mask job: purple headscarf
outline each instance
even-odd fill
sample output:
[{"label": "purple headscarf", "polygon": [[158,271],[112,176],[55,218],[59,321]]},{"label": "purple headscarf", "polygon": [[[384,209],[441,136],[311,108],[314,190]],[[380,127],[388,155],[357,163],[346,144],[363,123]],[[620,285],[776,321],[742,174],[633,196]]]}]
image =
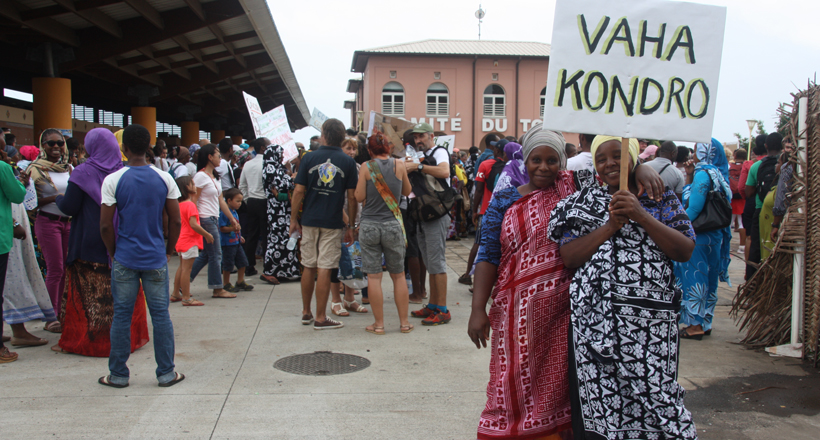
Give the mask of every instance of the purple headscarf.
[{"label": "purple headscarf", "polygon": [[529,182],[529,178],[524,163],[522,150],[524,148],[519,144],[514,142],[510,142],[505,145],[504,150],[508,160],[508,163],[506,164],[502,174],[508,175],[510,179],[509,186],[516,187],[516,188]]},{"label": "purple headscarf", "polygon": [[101,186],[106,176],[115,172],[123,167],[121,154],[117,140],[113,133],[109,130],[104,128],[95,128],[88,132],[85,138],[85,147],[88,157],[86,161],[75,168],[70,177],[69,182],[73,183],[89,195],[92,199],[101,205]]}]

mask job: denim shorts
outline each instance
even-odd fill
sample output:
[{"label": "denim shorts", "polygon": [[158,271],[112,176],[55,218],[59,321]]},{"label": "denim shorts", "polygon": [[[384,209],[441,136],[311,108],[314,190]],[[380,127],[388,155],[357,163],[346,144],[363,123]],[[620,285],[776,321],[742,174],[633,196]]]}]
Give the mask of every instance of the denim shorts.
[{"label": "denim shorts", "polygon": [[235,266],[240,269],[243,268],[248,267],[248,262],[247,257],[241,245],[237,244],[236,245],[222,246],[222,270],[226,272],[231,272]]},{"label": "denim shorts", "polygon": [[405,239],[401,226],[398,221],[378,222],[363,220],[360,225],[359,234],[359,239],[362,255],[362,272],[366,274],[376,274],[382,272],[382,253],[384,256],[388,272],[392,274],[404,273]]}]

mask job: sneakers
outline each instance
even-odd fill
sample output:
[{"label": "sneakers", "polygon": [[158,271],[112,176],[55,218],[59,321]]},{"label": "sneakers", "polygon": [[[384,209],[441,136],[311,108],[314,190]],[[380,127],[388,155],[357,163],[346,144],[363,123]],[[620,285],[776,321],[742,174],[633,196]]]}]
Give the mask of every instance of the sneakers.
[{"label": "sneakers", "polygon": [[344,325],[342,322],[336,321],[328,317],[322,322],[314,321],[314,330],[318,330],[337,329],[344,327]]},{"label": "sneakers", "polygon": [[451,316],[449,311],[445,313],[440,311],[436,311],[422,321],[422,325],[429,326],[434,326],[449,323],[451,319]]},{"label": "sneakers", "polygon": [[235,286],[238,290],[249,291],[253,290],[255,286],[249,285],[243,280],[242,282],[238,282]]},{"label": "sneakers", "polygon": [[224,290],[231,293],[236,293],[240,291],[241,289],[237,286],[233,286],[233,285],[229,283],[223,286],[223,290]]},{"label": "sneakers", "polygon": [[411,316],[419,318],[426,318],[436,313],[437,312],[427,307],[426,303],[420,310],[415,311],[411,311]]},{"label": "sneakers", "polygon": [[745,253],[745,245],[740,245],[742,246],[738,246],[738,248],[737,252],[741,254]]}]

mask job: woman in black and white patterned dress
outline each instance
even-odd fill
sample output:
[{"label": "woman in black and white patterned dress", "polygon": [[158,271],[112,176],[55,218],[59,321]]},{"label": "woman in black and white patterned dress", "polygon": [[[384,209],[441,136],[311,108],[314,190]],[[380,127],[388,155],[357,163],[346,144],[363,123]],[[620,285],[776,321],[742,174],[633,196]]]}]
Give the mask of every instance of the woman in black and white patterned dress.
[{"label": "woman in black and white patterned dress", "polygon": [[282,148],[278,145],[270,144],[264,154],[264,161],[263,176],[267,198],[268,231],[267,244],[264,261],[264,271],[261,279],[273,284],[279,284],[280,279],[295,280],[300,277],[299,261],[295,250],[288,250],[286,245],[289,239],[289,230],[291,211],[291,205],[288,195],[294,186],[293,180],[282,161]]},{"label": "woman in black and white patterned dress", "polygon": [[[619,190],[621,138],[597,136],[592,146],[593,159],[599,176],[608,186],[586,188],[560,202],[552,212],[548,233],[561,247],[561,253],[565,266],[578,268],[570,286],[571,319],[569,349],[570,394],[574,439],[597,440],[622,440],[697,439],[697,434],[691,413],[683,405],[684,390],[677,382],[679,345],[678,320],[682,294],[675,281],[673,261],[688,261],[694,248],[694,233],[690,221],[674,193],[670,189],[658,200],[652,200],[638,190],[630,170],[629,189]],[[631,169],[637,161],[638,143],[633,139],[630,143]]]}]

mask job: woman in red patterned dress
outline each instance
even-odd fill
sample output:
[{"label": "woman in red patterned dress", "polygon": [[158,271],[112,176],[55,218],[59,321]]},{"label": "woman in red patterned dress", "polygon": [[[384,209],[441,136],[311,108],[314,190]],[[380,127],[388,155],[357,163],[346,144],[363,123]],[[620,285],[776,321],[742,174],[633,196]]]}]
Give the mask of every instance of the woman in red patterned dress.
[{"label": "woman in red patterned dress", "polygon": [[[565,268],[557,244],[547,237],[547,225],[552,210],[561,200],[581,189],[595,184],[595,177],[587,171],[566,171],[565,140],[560,133],[536,127],[525,135],[523,142],[523,158],[530,181],[521,187],[510,187],[496,194],[483,219],[481,245],[477,258],[476,278],[468,334],[478,348],[485,347],[492,327],[490,378],[487,388],[487,404],[478,423],[478,439],[558,439],[570,435],[571,419],[568,380],[568,328],[570,312],[568,288],[574,272]],[[638,178],[653,196],[662,194],[663,182],[650,167],[641,167]],[[489,317],[485,307],[492,293],[492,300]]]}]

